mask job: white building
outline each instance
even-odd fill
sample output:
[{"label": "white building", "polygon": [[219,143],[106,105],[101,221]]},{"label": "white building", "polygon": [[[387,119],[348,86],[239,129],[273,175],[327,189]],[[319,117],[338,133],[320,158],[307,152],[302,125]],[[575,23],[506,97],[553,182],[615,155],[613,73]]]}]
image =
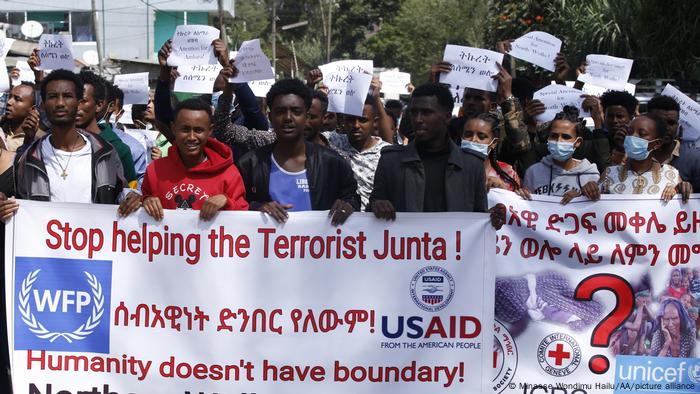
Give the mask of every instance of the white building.
[{"label": "white building", "polygon": [[[95,0],[98,20],[98,31],[101,38],[104,57],[113,59],[153,61],[162,44],[173,35],[176,26],[183,24],[206,24],[218,27],[218,0]],[[91,9],[91,0],[24,0],[20,1],[3,1],[0,5],[0,23],[8,24],[5,29],[8,37],[25,39],[19,28],[25,21],[34,20],[40,22],[44,28],[44,33],[58,33],[71,34],[74,42],[95,42]],[[223,0],[224,18],[232,18],[234,14],[234,0]]]}]

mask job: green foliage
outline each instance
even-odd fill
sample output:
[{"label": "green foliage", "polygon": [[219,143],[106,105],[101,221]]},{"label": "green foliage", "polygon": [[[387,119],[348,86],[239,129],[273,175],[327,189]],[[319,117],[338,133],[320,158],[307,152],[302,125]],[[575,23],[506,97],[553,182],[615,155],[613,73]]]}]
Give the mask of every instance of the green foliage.
[{"label": "green foliage", "polygon": [[358,52],[362,57],[373,59],[376,67],[399,67],[402,71],[411,72],[414,84],[426,81],[431,64],[441,60],[445,44],[451,44],[483,47],[487,7],[483,1],[473,0],[405,0],[393,21],[383,24],[380,31],[365,40]]}]

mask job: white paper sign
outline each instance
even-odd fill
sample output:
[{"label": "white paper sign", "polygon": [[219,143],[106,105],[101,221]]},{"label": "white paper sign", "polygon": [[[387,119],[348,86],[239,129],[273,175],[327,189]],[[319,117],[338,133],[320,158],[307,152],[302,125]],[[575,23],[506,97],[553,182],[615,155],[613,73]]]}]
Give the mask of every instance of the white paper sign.
[{"label": "white paper sign", "polygon": [[679,121],[683,129],[683,141],[697,141],[700,137],[700,105],[695,101],[670,84],[667,84],[661,94],[674,98],[680,105]]},{"label": "white paper sign", "polygon": [[42,70],[49,70],[64,69],[72,71],[75,67],[72,49],[72,37],[69,35],[62,35],[44,34],[40,37],[39,44],[39,57],[41,62],[40,66]]},{"label": "white paper sign", "polygon": [[441,73],[440,78],[440,82],[456,86],[461,86],[488,91],[495,92],[498,86],[498,82],[491,77],[498,74],[499,70],[496,63],[502,64],[504,55],[500,53],[488,50],[447,44],[445,48],[443,60],[452,64],[452,71],[448,73]]},{"label": "white paper sign", "polygon": [[509,55],[536,65],[551,71],[555,70],[554,60],[561,48],[562,41],[553,35],[544,32],[534,31],[526,34],[512,42],[511,45],[512,49],[508,53]]},{"label": "white paper sign", "polygon": [[272,69],[270,61],[261,49],[259,38],[254,40],[244,41],[241,45],[235,57],[235,65],[238,70],[238,75],[234,78],[230,78],[229,81],[235,83],[250,82],[250,81],[274,79],[274,73]]},{"label": "white paper sign", "polygon": [[586,60],[586,72],[578,76],[578,80],[586,83],[590,83],[597,86],[617,90],[623,90],[629,78],[633,63],[632,59],[621,58],[604,55],[587,55]]},{"label": "white paper sign", "polygon": [[8,38],[1,38],[0,41],[0,57],[4,59],[7,55],[12,46],[15,41],[14,39]]},{"label": "white paper sign", "polygon": [[265,80],[252,81],[248,83],[248,84],[251,89],[256,97],[265,97],[269,91],[271,87],[275,83],[275,79],[269,79]]},{"label": "white paper sign", "polygon": [[596,96],[600,96],[607,91],[611,90],[618,91],[625,91],[633,95],[634,95],[636,91],[636,85],[630,83],[626,83],[623,89],[611,89],[594,85],[586,82],[582,88],[582,91],[586,94]]},{"label": "white paper sign", "polygon": [[176,80],[174,85],[173,90],[177,92],[184,92],[206,94],[211,94],[213,91],[214,83],[222,68],[222,66],[218,64],[212,64],[208,65],[188,65],[178,67],[179,76]]},{"label": "white paper sign", "polygon": [[319,67],[324,75],[324,84],[325,82],[325,70],[331,72],[355,72],[360,73],[360,72],[372,74],[374,66],[372,60],[342,60],[338,61],[335,61]]},{"label": "white paper sign", "polygon": [[18,60],[15,67],[19,69],[19,78],[11,81],[13,86],[19,85],[23,81],[31,82],[35,82],[35,77],[34,73],[26,61]]},{"label": "white paper sign", "polygon": [[205,64],[216,64],[218,61],[215,56],[212,44],[214,40],[219,38],[220,31],[213,27],[205,25],[181,25],[177,27],[172,40],[172,51],[166,62],[170,66],[192,65]]},{"label": "white paper sign", "polygon": [[586,117],[591,115],[580,106],[584,100],[582,96],[584,93],[580,90],[568,87],[564,85],[551,84],[534,93],[533,98],[542,102],[546,108],[545,112],[535,117],[538,122],[542,122],[551,121],[557,113],[561,112],[565,106],[572,106],[578,108],[580,117]]},{"label": "white paper sign", "polygon": [[[6,72],[0,72],[0,92],[7,92],[11,89],[9,74]],[[0,70],[6,70],[7,68],[5,61],[5,59],[0,59]]]},{"label": "white paper sign", "polygon": [[114,76],[114,84],[120,88],[124,93],[124,100],[123,104],[147,104],[149,100],[149,87],[148,83],[149,77],[148,71],[143,73],[122,74]]},{"label": "white paper sign", "polygon": [[385,99],[399,99],[399,96],[403,94],[409,94],[407,86],[411,81],[411,75],[412,74],[398,71],[386,71],[379,73],[379,78],[382,83],[382,87],[381,90]]},{"label": "white paper sign", "polygon": [[364,103],[368,93],[372,78],[372,74],[353,71],[364,69],[357,64],[348,66],[344,65],[339,66],[336,62],[328,64],[319,67],[323,74],[323,84],[328,87],[328,94],[329,104],[328,111],[333,112],[361,116],[363,111]]}]

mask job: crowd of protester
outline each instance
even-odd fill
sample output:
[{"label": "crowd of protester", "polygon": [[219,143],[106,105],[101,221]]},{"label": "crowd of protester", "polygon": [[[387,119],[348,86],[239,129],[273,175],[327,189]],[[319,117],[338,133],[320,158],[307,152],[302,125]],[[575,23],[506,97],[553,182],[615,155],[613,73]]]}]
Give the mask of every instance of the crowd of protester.
[{"label": "crowd of protester", "polygon": [[[546,108],[532,96],[538,87],[526,78],[513,78],[504,67],[496,76],[497,93],[466,88],[458,117],[453,117],[454,100],[449,88],[437,82],[441,73],[451,71],[451,64],[438,61],[430,71],[431,82],[417,86],[405,100],[383,100],[380,80],[374,77],[360,116],[330,112],[320,69],[310,70],[305,81],[286,79],[275,82],[261,103],[247,84],[227,82],[238,70],[223,42],[216,39],[212,45],[223,68],[211,95],[176,101],[172,89],[178,70],[166,64],[172,45],[166,41],[158,54],[161,69],[149,104],[133,106],[131,123],[121,124],[124,94],[118,87],[91,70],[42,72],[36,50],[28,61],[35,73],[35,83],[17,80],[8,95],[0,133],[0,217],[7,219],[22,208],[19,200],[113,204],[122,217],[141,209],[156,220],[162,220],[170,209],[197,209],[202,220],[212,220],[220,210],[257,210],[279,222],[290,220],[289,212],[316,210],[328,211],[331,224],[342,225],[354,212],[367,211],[381,219],[396,220],[396,212],[489,212],[493,226],[499,229],[504,220],[504,206],[488,207],[487,190],[494,188],[510,190],[529,200],[533,194],[561,197],[562,205],[580,196],[596,201],[603,194],[651,194],[667,201],[679,194],[685,202],[692,191],[700,189],[700,151],[693,141],[681,141],[680,105],[669,96],[654,96],[642,114],[636,97],[624,91],[608,91],[600,97],[586,96],[582,107],[591,114],[592,124],[586,124],[575,107],[568,107],[544,123],[535,120]],[[630,319],[620,353],[683,356],[685,335],[697,336],[700,271],[672,278],[658,313],[652,313],[645,302],[646,292],[638,293],[636,312]],[[571,67],[560,54],[552,80],[563,83]],[[145,143],[137,138],[139,130],[156,138]],[[669,320],[671,315],[682,318],[683,328]],[[586,72],[584,64],[574,72]]]}]

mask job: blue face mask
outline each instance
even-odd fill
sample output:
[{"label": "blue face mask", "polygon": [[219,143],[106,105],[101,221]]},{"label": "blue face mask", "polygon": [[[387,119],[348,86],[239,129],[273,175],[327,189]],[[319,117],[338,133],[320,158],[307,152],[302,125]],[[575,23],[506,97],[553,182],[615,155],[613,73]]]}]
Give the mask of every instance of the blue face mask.
[{"label": "blue face mask", "polygon": [[548,150],[552,156],[553,160],[560,162],[564,162],[571,158],[575,151],[574,142],[564,142],[548,141]]},{"label": "blue face mask", "polygon": [[643,161],[649,156],[650,152],[648,149],[649,142],[653,142],[642,138],[629,135],[625,137],[624,144],[624,148],[625,152],[630,159],[638,161]]},{"label": "blue face mask", "polygon": [[469,150],[480,153],[485,156],[488,156],[490,144],[486,144],[473,142],[468,140],[461,140],[461,149],[464,151]]}]

